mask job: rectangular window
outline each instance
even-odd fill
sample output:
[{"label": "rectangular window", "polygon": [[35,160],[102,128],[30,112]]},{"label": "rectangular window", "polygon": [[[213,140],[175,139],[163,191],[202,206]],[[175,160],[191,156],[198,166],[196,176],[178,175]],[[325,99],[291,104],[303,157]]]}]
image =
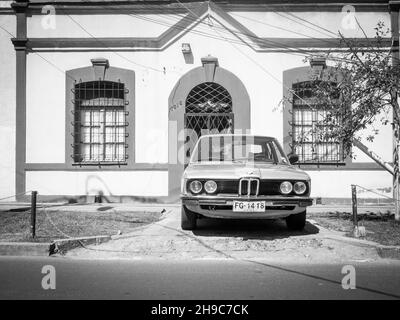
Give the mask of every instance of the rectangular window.
[{"label": "rectangular window", "polygon": [[76,84],[74,92],[75,96],[75,108],[74,112],[75,116],[74,145],[74,161],[77,163],[124,163],[127,157],[126,152],[126,110],[125,91],[124,84],[118,82],[104,81],[94,81]]},{"label": "rectangular window", "polygon": [[344,160],[344,155],[342,143],[341,142],[326,138],[329,128],[324,122],[327,115],[327,111],[323,109],[318,105],[318,101],[312,95],[310,88],[311,82],[304,82],[293,85],[294,95],[293,101],[292,135],[292,142],[293,150],[299,157],[298,163],[303,164],[312,163],[323,164],[342,163]]}]

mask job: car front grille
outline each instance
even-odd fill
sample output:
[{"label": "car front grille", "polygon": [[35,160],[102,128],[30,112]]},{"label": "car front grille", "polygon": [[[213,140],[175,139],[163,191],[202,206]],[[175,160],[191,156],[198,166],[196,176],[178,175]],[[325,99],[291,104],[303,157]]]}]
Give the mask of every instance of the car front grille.
[{"label": "car front grille", "polygon": [[[260,179],[258,187],[258,194],[257,191],[257,183],[251,181],[250,196],[267,196],[282,195],[280,191],[280,186],[281,182],[286,181],[293,183],[297,182],[302,180],[278,180]],[[246,180],[251,178],[244,178],[246,179],[228,180],[216,179],[217,186],[217,190],[215,194],[220,194],[239,195],[239,191],[242,191],[242,196],[248,196],[248,183],[250,183]],[[309,196],[309,186],[307,182],[303,180],[307,186],[307,189],[303,196]],[[208,180],[199,179],[203,184]],[[296,195],[293,190],[290,195]],[[191,181],[191,179],[188,183],[188,188]],[[241,190],[239,188],[241,182]],[[204,190],[203,190],[201,194],[204,194]],[[259,180],[254,178],[250,179]]]},{"label": "car front grille", "polygon": [[259,192],[260,182],[260,180],[256,178],[243,178],[239,180],[239,187],[238,194],[242,196],[244,195],[247,196],[257,196]]}]

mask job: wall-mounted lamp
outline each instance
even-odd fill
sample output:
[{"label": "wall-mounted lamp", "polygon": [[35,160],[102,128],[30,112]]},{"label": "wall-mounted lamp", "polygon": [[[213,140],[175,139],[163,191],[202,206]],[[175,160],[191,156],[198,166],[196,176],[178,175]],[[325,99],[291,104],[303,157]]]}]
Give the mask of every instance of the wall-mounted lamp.
[{"label": "wall-mounted lamp", "polygon": [[182,43],[182,53],[184,54],[188,54],[192,53],[191,47],[189,43]]}]

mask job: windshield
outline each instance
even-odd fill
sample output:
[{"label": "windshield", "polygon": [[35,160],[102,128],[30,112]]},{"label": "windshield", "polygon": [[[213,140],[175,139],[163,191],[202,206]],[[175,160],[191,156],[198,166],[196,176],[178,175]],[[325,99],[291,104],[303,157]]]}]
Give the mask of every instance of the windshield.
[{"label": "windshield", "polygon": [[287,159],[278,143],[274,139],[265,137],[243,136],[216,135],[212,136],[206,136],[201,138],[195,148],[190,162],[228,161],[233,162],[251,162],[274,163],[288,163]]}]

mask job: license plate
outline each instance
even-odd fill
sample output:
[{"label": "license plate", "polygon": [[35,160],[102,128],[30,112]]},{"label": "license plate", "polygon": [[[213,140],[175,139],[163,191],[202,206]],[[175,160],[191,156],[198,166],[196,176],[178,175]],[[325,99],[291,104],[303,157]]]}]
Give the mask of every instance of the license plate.
[{"label": "license plate", "polygon": [[264,212],[265,210],[265,201],[233,201],[233,211],[236,212]]}]

